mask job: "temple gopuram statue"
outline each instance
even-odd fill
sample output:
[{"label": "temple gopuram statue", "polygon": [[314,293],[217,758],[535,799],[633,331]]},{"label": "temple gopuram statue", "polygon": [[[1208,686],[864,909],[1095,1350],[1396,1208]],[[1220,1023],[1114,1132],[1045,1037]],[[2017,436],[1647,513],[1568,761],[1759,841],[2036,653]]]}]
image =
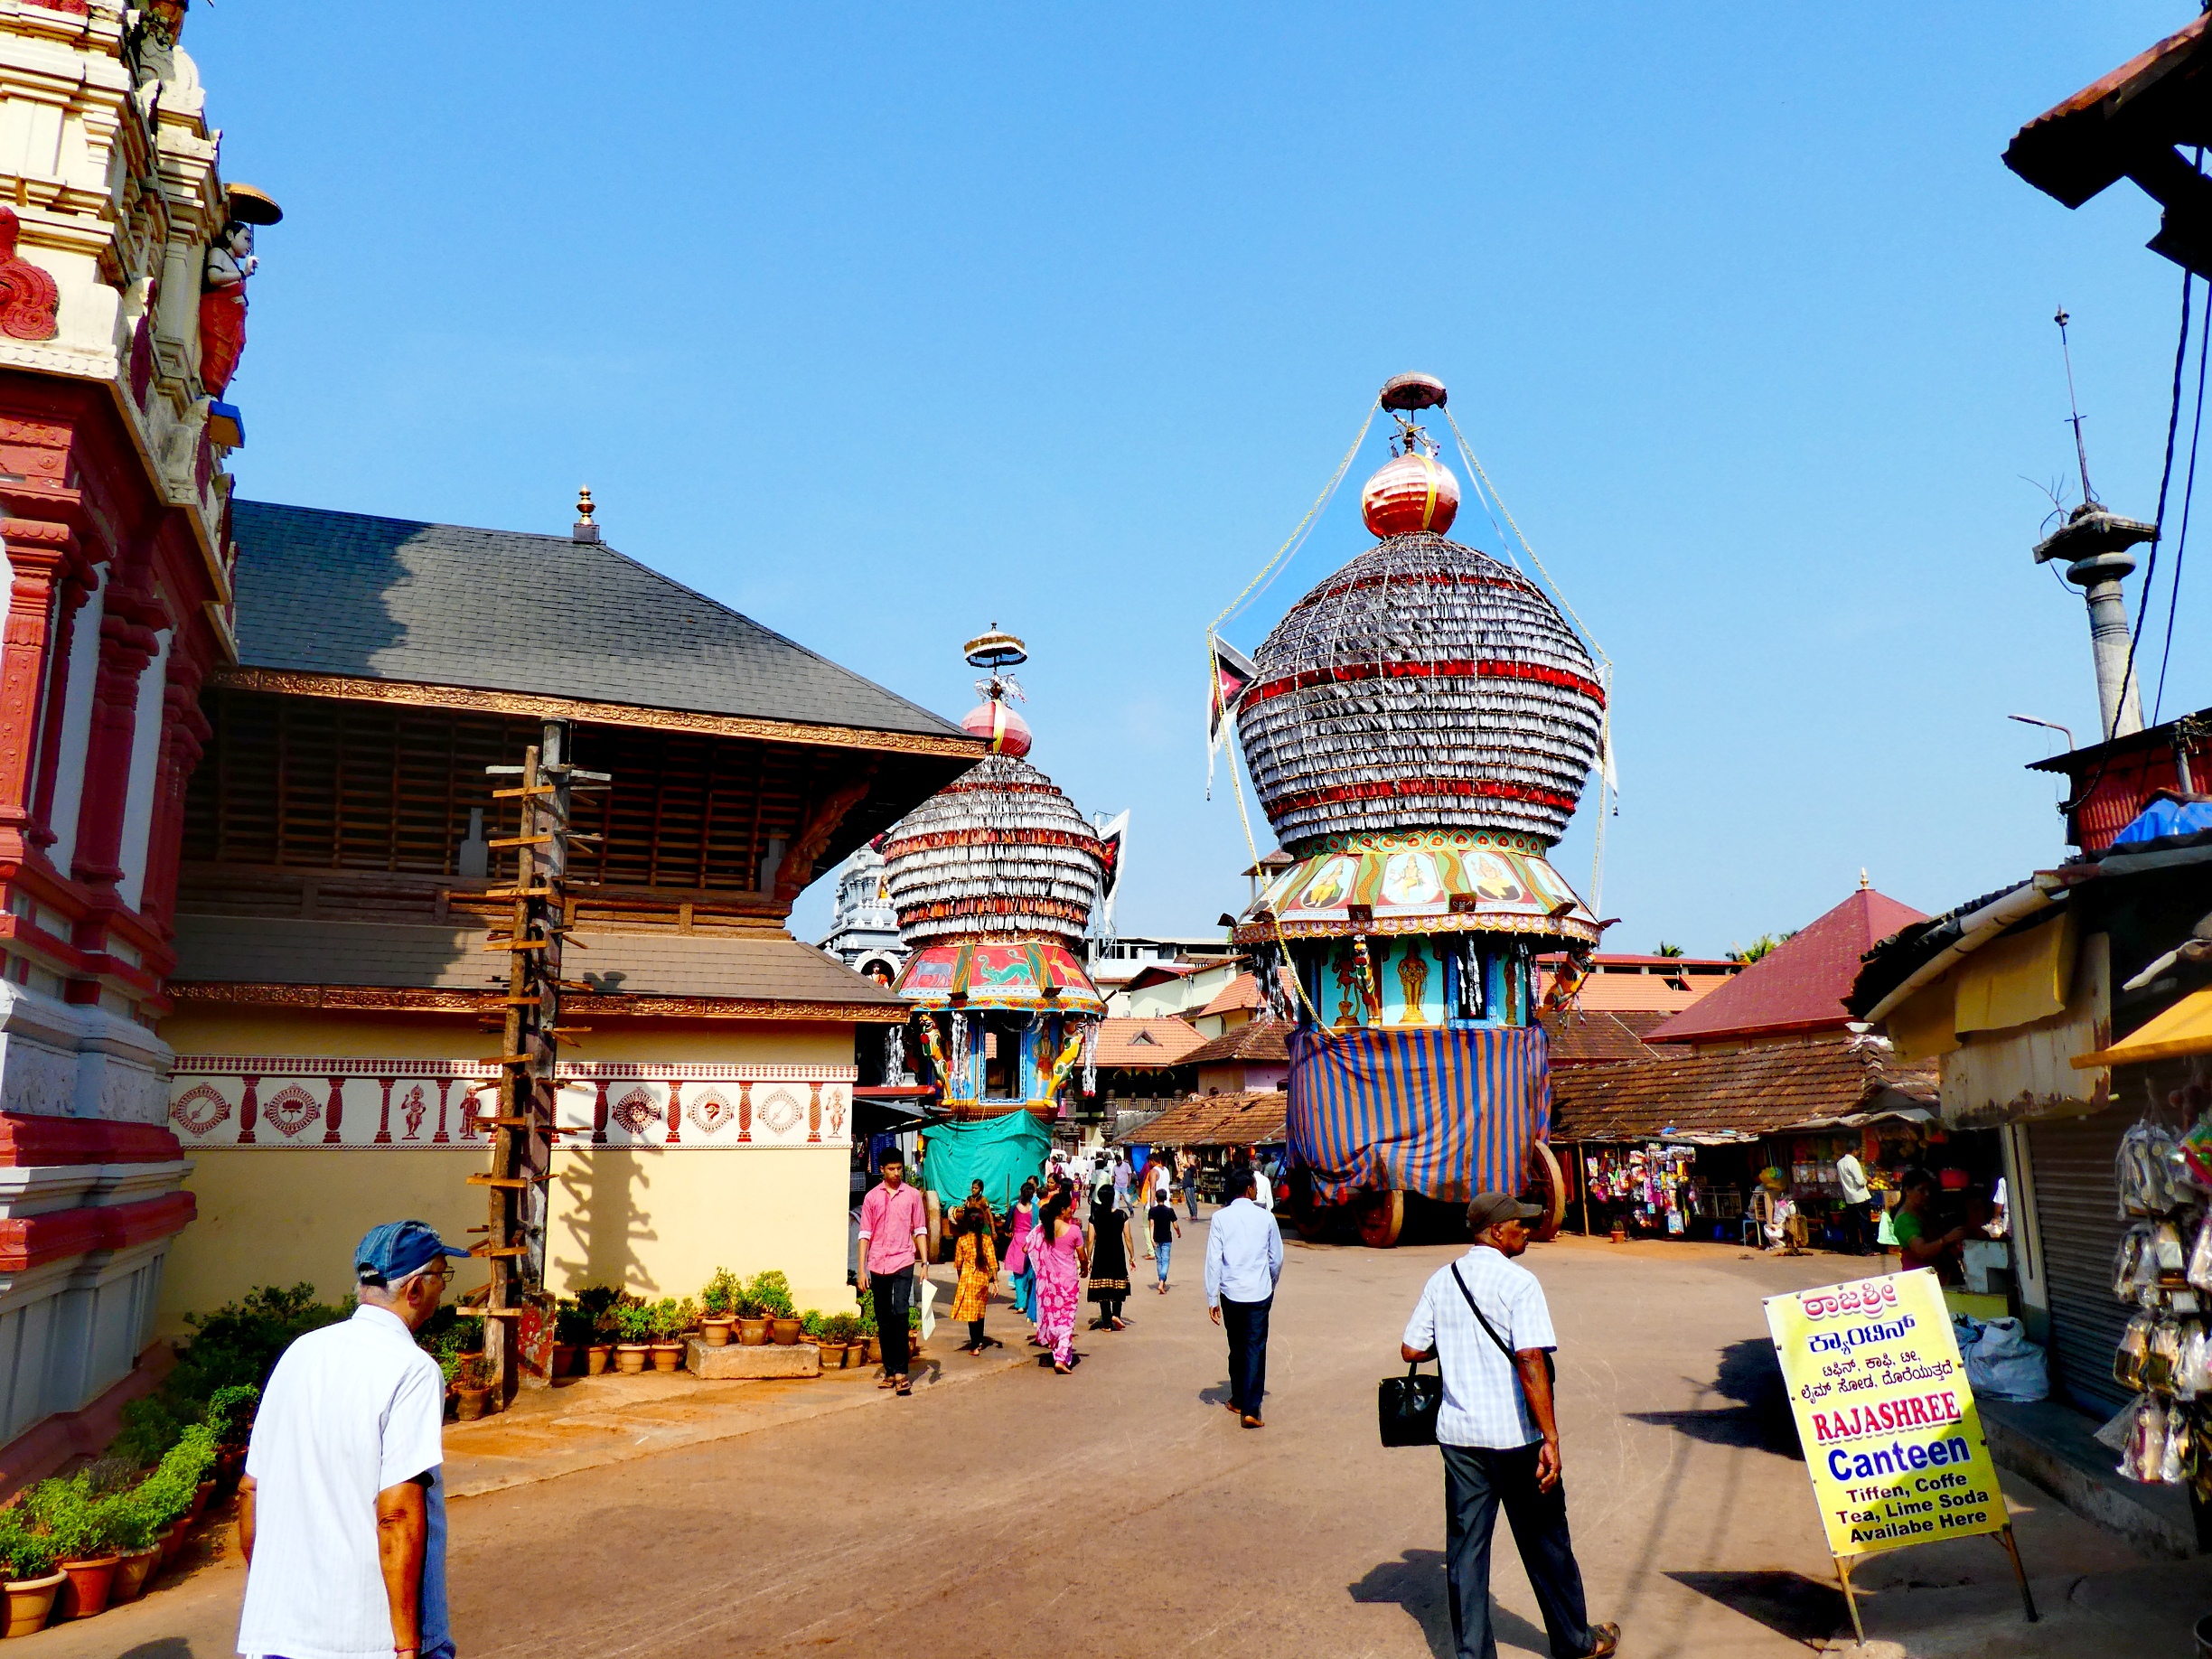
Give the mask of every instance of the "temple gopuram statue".
[{"label": "temple gopuram statue", "polygon": [[1289,1134],[1301,1224],[1317,1232],[1349,1218],[1370,1244],[1395,1243],[1411,1196],[1462,1204],[1475,1191],[1546,1187],[1556,1214],[1560,1180],[1545,1146],[1551,1098],[1544,1033],[1536,1024],[1533,961],[1538,952],[1589,953],[1600,925],[1545,857],[1567,826],[1600,745],[1606,693],[1590,651],[1551,599],[1509,561],[1448,539],[1460,485],[1413,415],[1445,405],[1446,388],[1429,376],[1392,380],[1380,399],[1398,421],[1394,456],[1364,486],[1363,519],[1377,540],[1296,602],[1239,673],[1228,695],[1253,787],[1292,864],[1274,876],[1234,930],[1294,1029],[1290,1036]]}]

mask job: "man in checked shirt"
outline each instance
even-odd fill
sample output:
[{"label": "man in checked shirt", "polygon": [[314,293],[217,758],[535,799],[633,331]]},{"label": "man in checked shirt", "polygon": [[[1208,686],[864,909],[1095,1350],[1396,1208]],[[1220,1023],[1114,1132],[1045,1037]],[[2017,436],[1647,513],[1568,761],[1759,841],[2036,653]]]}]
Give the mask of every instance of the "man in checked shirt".
[{"label": "man in checked shirt", "polygon": [[1618,1649],[1618,1625],[1589,1625],[1580,1575],[1569,1534],[1550,1357],[1556,1342],[1541,1284],[1513,1260],[1527,1249],[1529,1222],[1542,1211],[1504,1194],[1477,1194],[1468,1208],[1475,1244],[1467,1254],[1429,1278],[1401,1338],[1401,1356],[1411,1364],[1438,1358],[1445,1389],[1436,1429],[1446,1470],[1448,1582],[1458,1659],[1495,1659],[1489,1596],[1490,1547],[1498,1508],[1503,1503],[1543,1617],[1554,1659],[1602,1659]]}]

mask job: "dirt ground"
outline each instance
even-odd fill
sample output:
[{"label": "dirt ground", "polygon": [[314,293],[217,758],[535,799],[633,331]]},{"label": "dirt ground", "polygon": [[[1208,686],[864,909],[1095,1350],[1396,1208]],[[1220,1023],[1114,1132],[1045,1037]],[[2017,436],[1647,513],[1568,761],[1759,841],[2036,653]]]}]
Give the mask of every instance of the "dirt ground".
[{"label": "dirt ground", "polygon": [[[670,1450],[640,1434],[639,1456],[454,1503],[454,1612],[463,1655],[865,1653],[970,1658],[1050,1645],[1102,1654],[1450,1656],[1437,1454],[1378,1447],[1373,1401],[1420,1285],[1457,1247],[1369,1251],[1290,1243],[1270,1344],[1267,1428],[1246,1431],[1224,1410],[1224,1348],[1197,1286],[1204,1226],[1186,1226],[1172,1295],[1138,1294],[1129,1332],[1087,1336],[1088,1362],[1066,1380],[1025,1364],[796,1420]],[[1762,1296],[1852,1276],[1842,1259],[1750,1257],[1734,1246],[1561,1240],[1524,1258],[1546,1284],[1561,1341],[1560,1376],[1571,1522],[1595,1617],[1620,1619],[1636,1659],[1802,1654],[1850,1636],[1762,1324]],[[2010,1483],[2021,1545],[2048,1617],[2025,1626],[2003,1553],[1988,1539],[1960,1539],[1884,1555],[1861,1569],[1869,1658],[2188,1652],[2188,1624],[2212,1606],[2212,1577],[2196,1564],[2150,1563],[2023,1483]],[[234,1551],[143,1602],[25,1645],[29,1658],[211,1659],[230,1652],[240,1580]],[[1545,1652],[1532,1597],[1502,1528],[1495,1581],[1502,1653]],[[945,1334],[933,1362],[948,1381],[967,1365]],[[994,1309],[994,1328],[1015,1335],[1011,1311]]]}]

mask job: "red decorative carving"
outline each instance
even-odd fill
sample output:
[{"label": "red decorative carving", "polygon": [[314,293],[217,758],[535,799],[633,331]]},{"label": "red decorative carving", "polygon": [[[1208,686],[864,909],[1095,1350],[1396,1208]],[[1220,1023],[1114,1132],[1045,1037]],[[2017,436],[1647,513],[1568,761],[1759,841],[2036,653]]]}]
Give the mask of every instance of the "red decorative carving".
[{"label": "red decorative carving", "polygon": [[380,1105],[379,1127],[371,1144],[389,1145],[392,1139],[389,1132],[389,1120],[391,1101],[391,1092],[396,1078],[381,1077],[377,1080],[380,1086]]},{"label": "red decorative carving", "polygon": [[672,1145],[680,1144],[680,1130],[681,1113],[679,1099],[681,1082],[671,1080],[669,1086],[669,1095],[666,1111],[667,1131],[664,1144]]},{"label": "red decorative carving", "polygon": [[608,1082],[604,1079],[596,1081],[593,1119],[592,1144],[604,1147],[608,1141],[607,1131],[610,1117],[608,1096]]},{"label": "red decorative carving", "polygon": [[439,1092],[437,1127],[432,1138],[432,1144],[451,1144],[447,1128],[448,1100],[451,1080],[441,1078],[438,1083]]},{"label": "red decorative carving", "polygon": [[750,1130],[752,1120],[751,1083],[741,1081],[738,1111],[739,1134],[738,1139],[740,1143],[751,1143]]},{"label": "red decorative carving", "polygon": [[808,1139],[810,1143],[819,1143],[821,1139],[821,1085],[818,1083],[811,1085],[808,1113],[809,1129]]},{"label": "red decorative carving", "polygon": [[323,1139],[324,1144],[336,1145],[342,1144],[342,1126],[343,1076],[333,1073],[329,1079],[329,1093],[325,1111],[325,1130]]},{"label": "red decorative carving", "polygon": [[0,206],[0,333],[13,339],[35,342],[52,339],[58,332],[58,287],[52,276],[43,269],[16,256],[21,223],[14,211]]}]

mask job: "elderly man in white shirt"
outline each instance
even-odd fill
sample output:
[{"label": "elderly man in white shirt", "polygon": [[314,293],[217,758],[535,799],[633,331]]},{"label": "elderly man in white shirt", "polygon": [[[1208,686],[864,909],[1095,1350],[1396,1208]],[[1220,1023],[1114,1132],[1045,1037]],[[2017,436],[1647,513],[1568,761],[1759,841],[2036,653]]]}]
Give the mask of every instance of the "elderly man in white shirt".
[{"label": "elderly man in white shirt", "polygon": [[1530,1242],[1526,1222],[1542,1212],[1504,1194],[1481,1194],[1468,1205],[1474,1248],[1429,1279],[1401,1337],[1401,1356],[1410,1363],[1438,1359],[1445,1390],[1436,1428],[1446,1471],[1448,1584],[1457,1659],[1495,1659],[1489,1596],[1490,1548],[1498,1506],[1504,1504],[1556,1659],[1598,1659],[1618,1649],[1617,1625],[1590,1625],[1568,1527],[1550,1358],[1556,1343],[1542,1287],[1533,1275],[1513,1262]]},{"label": "elderly man in white shirt", "polygon": [[446,1244],[424,1222],[406,1221],[372,1228],[355,1251],[359,1305],[351,1319],[298,1337],[279,1359],[258,1410],[240,1487],[240,1538],[248,1571],[237,1648],[248,1659],[352,1659],[389,1654],[398,1659],[452,1659],[445,1581],[445,1516],[440,1481],[445,1385],[438,1365],[413,1339],[440,1303],[451,1276],[446,1260],[470,1251]]},{"label": "elderly man in white shirt", "polygon": [[1230,1173],[1226,1186],[1227,1204],[1209,1222],[1204,1281],[1211,1319],[1226,1327],[1229,1349],[1231,1398],[1227,1404],[1247,1429],[1261,1429],[1269,1317],[1283,1263],[1283,1246],[1275,1217],[1253,1200],[1255,1176],[1251,1167],[1240,1166]]}]

